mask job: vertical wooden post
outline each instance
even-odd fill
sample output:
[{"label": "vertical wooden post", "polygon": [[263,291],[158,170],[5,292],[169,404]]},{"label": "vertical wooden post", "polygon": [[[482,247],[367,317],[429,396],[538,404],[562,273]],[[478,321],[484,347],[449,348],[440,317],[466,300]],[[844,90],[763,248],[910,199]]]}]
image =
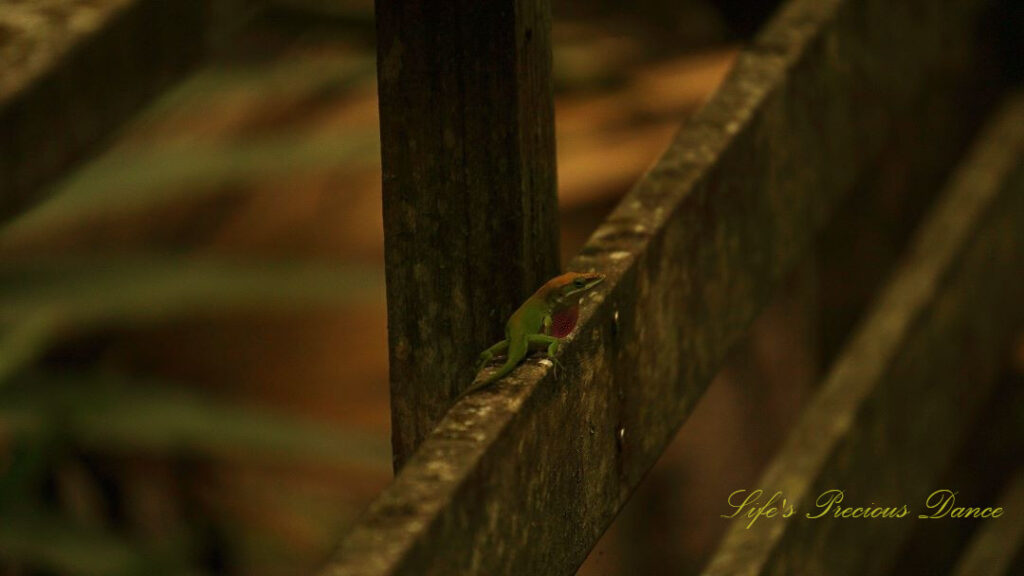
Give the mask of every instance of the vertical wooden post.
[{"label": "vertical wooden post", "polygon": [[393,447],[396,472],[448,408],[453,397],[472,381],[477,354],[500,336],[503,322],[515,307],[558,268],[556,178],[551,70],[550,7],[547,0],[377,0],[378,77],[383,171],[383,210],[385,233]]}]

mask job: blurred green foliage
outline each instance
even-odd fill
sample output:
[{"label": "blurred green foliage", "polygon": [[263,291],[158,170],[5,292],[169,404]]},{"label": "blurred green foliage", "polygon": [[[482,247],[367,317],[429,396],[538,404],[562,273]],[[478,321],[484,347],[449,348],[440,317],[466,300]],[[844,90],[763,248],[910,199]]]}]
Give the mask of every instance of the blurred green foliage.
[{"label": "blurred green foliage", "polygon": [[[117,256],[87,249],[56,258],[20,253],[20,239],[66,234],[80,223],[157,216],[168,207],[330,170],[378,170],[379,142],[375,125],[358,132],[317,131],[287,122],[288,109],[303,114],[373,88],[375,65],[372,50],[244,62],[214,62],[165,93],[137,117],[110,149],[65,176],[38,204],[0,225],[0,476],[0,573],[98,575],[250,573],[246,566],[264,563],[261,573],[276,573],[273,563],[297,554],[285,528],[272,525],[283,514],[270,515],[269,526],[252,526],[211,503],[203,479],[231,467],[388,473],[391,452],[386,438],[252,406],[204,392],[194,383],[163,380],[81,351],[150,327],[183,322],[304,314],[379,305],[385,295],[382,269],[327,261],[197,256],[136,251],[129,243]],[[325,497],[271,489],[271,495],[245,505],[281,509],[327,526],[337,525],[337,504],[325,506]],[[221,117],[231,118],[232,110],[272,106],[284,111],[258,133],[217,132]],[[193,125],[206,110],[214,130]],[[261,498],[258,489],[237,498]],[[61,361],[70,350],[75,361]]]},{"label": "blurred green foliage", "polygon": [[132,258],[87,258],[7,262],[0,274],[0,389],[9,377],[44,353],[54,341],[66,334],[117,325],[132,325],[198,314],[249,311],[288,311],[372,302],[380,299],[383,292],[383,276],[379,269],[325,263],[294,261],[258,261],[141,256]]},{"label": "blurred green foliage", "polygon": [[[70,574],[146,574],[199,573],[210,567],[193,546],[137,541],[131,530],[119,529],[106,513],[87,521],[63,504],[55,483],[64,467],[91,458],[231,461],[376,470],[386,469],[389,450],[385,439],[209,398],[186,386],[130,377],[106,365],[48,369],[45,355],[71,335],[86,339],[94,330],[137,326],[206,314],[313,310],[379,300],[384,289],[379,271],[313,262],[136,257],[98,260],[73,259],[7,263],[0,272],[0,449],[0,563]],[[63,492],[91,494],[89,508],[109,509],[121,496],[117,486],[103,490],[88,486],[102,482],[89,470],[70,479],[79,488],[64,486]],[[182,542],[202,540],[206,518],[195,527],[185,527]]]}]

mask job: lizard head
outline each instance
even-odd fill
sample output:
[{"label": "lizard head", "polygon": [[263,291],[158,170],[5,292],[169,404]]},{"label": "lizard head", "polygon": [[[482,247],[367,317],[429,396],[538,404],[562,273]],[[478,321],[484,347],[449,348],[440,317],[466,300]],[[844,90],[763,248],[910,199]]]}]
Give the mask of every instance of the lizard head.
[{"label": "lizard head", "polygon": [[578,304],[580,296],[602,282],[605,278],[604,274],[592,273],[583,273],[569,272],[550,280],[547,284],[549,300],[557,309]]}]

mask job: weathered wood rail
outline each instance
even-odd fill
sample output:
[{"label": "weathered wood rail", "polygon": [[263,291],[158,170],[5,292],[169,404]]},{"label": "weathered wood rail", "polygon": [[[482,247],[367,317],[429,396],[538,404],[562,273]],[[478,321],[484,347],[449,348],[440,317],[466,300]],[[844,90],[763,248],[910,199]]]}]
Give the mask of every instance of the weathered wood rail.
[{"label": "weathered wood rail", "polygon": [[[1024,547],[1024,514],[1012,514],[1005,522],[987,524],[971,541],[968,547],[955,569],[954,576],[966,576],[976,574],[989,574],[995,576],[1006,575],[1019,572],[1024,565],[1024,559],[1018,559],[1016,566],[1012,565]],[[1024,474],[1018,473],[1012,480],[1002,497],[998,500],[998,505],[1008,511],[1018,511],[1024,508]]]},{"label": "weathered wood rail", "polygon": [[241,0],[101,0],[87,2],[13,0],[0,4],[0,218],[6,218],[29,205],[44,187],[87,156],[143,104],[198,62],[242,16]]},{"label": "weathered wood rail", "polygon": [[[889,278],[835,359],[820,389],[760,482],[807,509],[822,490],[843,488],[848,500],[921,501],[953,457],[968,430],[985,423],[981,411],[1003,366],[1004,351],[1024,323],[1024,96],[1013,95],[993,114],[955,170],[949,170],[977,127],[998,81],[985,66],[989,44],[982,24],[994,1],[789,0],[738,58],[731,74],[568,266],[573,270],[601,270],[609,279],[583,307],[575,338],[563,347],[557,375],[547,361],[528,360],[507,379],[448,408],[471,375],[475,354],[497,331],[503,316],[554,267],[556,248],[548,3],[543,0],[503,0],[496,2],[377,2],[393,410],[396,477],[343,540],[322,575],[569,574],[578,567],[688,416],[728,355],[789,273],[833,241],[848,204],[877,183],[876,170],[899,157],[915,181],[891,189],[925,204],[933,194],[921,190],[951,175]],[[178,32],[209,27],[209,10],[225,2],[122,0],[90,4],[86,28],[74,28],[61,45],[34,46],[27,36],[0,34],[0,218],[15,213],[105,137],[147,97],[203,54],[196,44],[182,51]],[[734,525],[705,571],[709,574],[885,574],[913,527],[908,521],[870,525],[844,520],[808,522],[797,518]],[[982,563],[1006,570],[1022,545],[1019,511],[1014,522],[988,524],[966,547],[957,570],[965,575]],[[160,20],[156,59],[123,50],[151,32]],[[1022,502],[1019,474],[1002,497],[1008,510]],[[0,7],[0,33],[12,14],[29,14],[26,2]],[[943,143],[922,142],[911,136],[948,135]]]},{"label": "weathered wood rail", "polygon": [[[946,107],[962,98],[976,78],[962,56],[977,57],[980,41],[976,35],[985,2],[887,4],[869,1],[829,2],[789,2],[741,56],[717,95],[692,119],[660,161],[627,196],[569,267],[608,273],[607,286],[584,307],[576,339],[564,349],[565,372],[557,376],[546,363],[529,362],[506,381],[453,407],[347,537],[325,574],[560,574],[578,566],[696,403],[723,360],[786,273],[799,261],[846,192],[865,181],[882,153],[892,153],[891,135],[899,125],[931,122],[925,105],[937,93]],[[970,315],[973,302],[928,298],[897,304],[915,320],[951,305]],[[1008,315],[1002,331],[989,323],[975,328],[994,351],[1018,324]],[[935,288],[934,274],[946,279],[954,262],[929,263],[935,270],[916,271],[925,291]],[[1013,258],[990,263],[996,286],[1012,286]],[[1004,242],[1020,245],[1013,222],[1000,225]],[[948,400],[959,395],[961,380],[949,380],[940,393]],[[968,219],[961,243],[970,242],[982,223]],[[954,260],[964,246],[956,244],[930,258]],[[884,396],[882,409],[895,410],[907,396]],[[920,369],[929,352],[947,352],[925,348],[905,370]],[[955,334],[959,327],[943,324],[934,328],[939,334]],[[996,364],[991,358],[977,367],[991,371]],[[932,174],[944,168],[923,163]],[[885,433],[885,427],[856,433]],[[886,352],[871,346],[864,354]],[[871,464],[860,461],[862,474]]]},{"label": "weathered wood rail", "polygon": [[[997,115],[957,173],[908,250],[908,256],[834,366],[821,390],[758,485],[782,492],[790,502],[803,502],[806,513],[819,513],[812,503],[821,493],[842,487],[846,506],[922,504],[936,487],[934,483],[993,387],[1007,340],[1024,320],[1024,311],[1014,304],[1024,288],[1019,272],[1024,268],[1024,248],[1020,240],[1024,219],[1024,98],[1017,96]],[[785,521],[734,524],[706,573],[710,575],[759,574],[882,574],[913,523],[895,521],[866,524],[833,518],[810,523],[798,513]]]}]

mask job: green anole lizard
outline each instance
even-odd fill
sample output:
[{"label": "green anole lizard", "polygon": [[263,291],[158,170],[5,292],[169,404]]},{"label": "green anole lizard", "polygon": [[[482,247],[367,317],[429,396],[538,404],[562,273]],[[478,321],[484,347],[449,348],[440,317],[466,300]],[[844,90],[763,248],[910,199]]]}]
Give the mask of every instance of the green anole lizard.
[{"label": "green anole lizard", "polygon": [[601,283],[605,278],[603,274],[569,272],[553,278],[542,286],[511,315],[505,327],[505,338],[480,354],[478,370],[483,368],[494,356],[507,350],[507,359],[499,369],[481,382],[472,385],[460,394],[459,398],[488,385],[507,375],[524,359],[531,347],[546,348],[548,356],[553,358],[563,338],[573,330],[578,316],[579,301],[582,295]]}]

